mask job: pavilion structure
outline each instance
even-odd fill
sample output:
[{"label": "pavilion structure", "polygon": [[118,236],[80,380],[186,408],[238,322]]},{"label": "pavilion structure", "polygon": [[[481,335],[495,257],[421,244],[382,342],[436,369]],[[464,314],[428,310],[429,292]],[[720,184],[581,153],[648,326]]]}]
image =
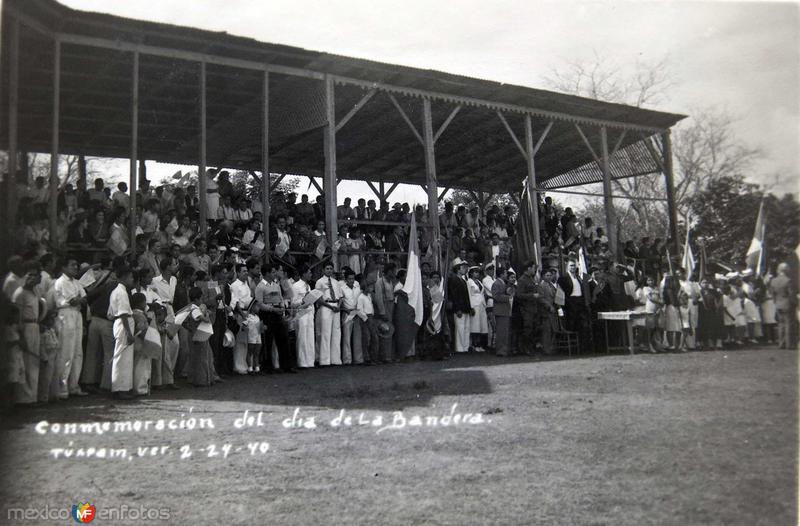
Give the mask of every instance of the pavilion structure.
[{"label": "pavilion structure", "polygon": [[[130,159],[131,222],[136,220],[137,161],[146,160],[198,166],[201,228],[205,228],[206,167],[306,175],[324,193],[330,246],[337,234],[337,183],[345,179],[366,181],[379,199],[386,200],[399,183],[420,185],[427,193],[434,239],[438,240],[437,204],[448,189],[467,189],[482,207],[493,193],[520,194],[524,184],[533,191],[525,193],[534,204],[539,192],[602,182],[610,248],[616,254],[618,247],[611,180],[663,172],[672,239],[678,242],[669,129],[684,116],[456,75],[365,60],[258,41],[215,32],[74,10],[51,0],[7,0],[2,3],[2,63],[0,89],[0,145],[13,161],[24,151]],[[51,163],[49,213],[51,229],[56,229],[57,163]],[[268,229],[270,177],[261,177],[266,233]],[[541,254],[537,213],[532,215],[537,254]],[[20,166],[10,161],[7,178],[14,182]],[[13,183],[5,197],[7,206],[15,202]]]}]

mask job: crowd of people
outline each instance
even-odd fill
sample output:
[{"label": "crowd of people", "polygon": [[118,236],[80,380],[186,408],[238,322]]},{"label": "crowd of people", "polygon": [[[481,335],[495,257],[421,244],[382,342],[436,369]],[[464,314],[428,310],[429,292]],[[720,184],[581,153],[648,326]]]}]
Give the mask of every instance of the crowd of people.
[{"label": "crowd of people", "polygon": [[[79,192],[67,185],[58,198],[60,241],[42,234],[47,192],[40,180],[21,194],[20,225],[25,227],[3,280],[2,311],[7,398],[21,404],[51,401],[105,390],[122,399],[148,395],[153,390],[179,388],[181,384],[205,387],[243,375],[290,373],[326,366],[387,364],[419,359],[445,360],[456,354],[471,352],[538,357],[559,353],[561,335],[575,334],[580,350],[594,353],[605,349],[598,311],[638,310],[636,344],[650,352],[717,348],[778,340],[781,348],[793,347],[797,292],[785,266],[779,264],[776,276],[759,277],[749,273],[692,279],[665,259],[664,242],[626,244],[622,257],[611,255],[602,227],[595,228],[590,217],[580,222],[568,207],[561,215],[549,196],[540,203],[543,261],[515,261],[512,246],[517,218],[511,206],[482,211],[446,202],[435,230],[424,207],[359,199],[354,207],[348,197],[337,207],[338,231],[332,247],[325,231],[325,199],[275,192],[269,205],[269,237],[262,234],[263,209],[259,196],[236,191],[227,172],[208,170],[206,183],[207,231],[199,232],[199,200],[195,186],[163,185],[153,189],[144,179],[136,195],[136,225],[130,223],[131,196],[123,182],[112,193],[99,178],[90,190]],[[423,300],[422,324],[417,324],[407,282],[408,232],[412,214],[417,223]]]}]

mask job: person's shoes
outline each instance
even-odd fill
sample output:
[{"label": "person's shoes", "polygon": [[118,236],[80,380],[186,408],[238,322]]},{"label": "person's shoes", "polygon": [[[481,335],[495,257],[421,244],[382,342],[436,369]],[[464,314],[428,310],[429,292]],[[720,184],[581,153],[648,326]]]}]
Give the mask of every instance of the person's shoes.
[{"label": "person's shoes", "polygon": [[70,391],[70,396],[79,396],[83,397],[84,396],[88,396],[89,393],[79,389],[80,390],[78,390],[71,392]]},{"label": "person's shoes", "polygon": [[260,368],[259,366],[255,366],[253,369],[253,372],[256,374],[260,373]]},{"label": "person's shoes", "polygon": [[112,397],[115,399],[122,400],[131,400],[135,398],[135,395],[129,392],[118,391],[112,393]]},{"label": "person's shoes", "polygon": [[171,384],[167,384],[164,388],[172,390],[180,390],[180,387],[173,383]]},{"label": "person's shoes", "polygon": [[296,368],[293,367],[289,369],[285,372],[295,374],[299,373],[299,370]]}]

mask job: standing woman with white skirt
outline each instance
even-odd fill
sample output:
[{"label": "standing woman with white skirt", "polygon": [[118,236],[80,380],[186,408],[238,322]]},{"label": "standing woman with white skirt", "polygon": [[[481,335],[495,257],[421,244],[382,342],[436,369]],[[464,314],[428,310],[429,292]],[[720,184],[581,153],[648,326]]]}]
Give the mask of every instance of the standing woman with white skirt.
[{"label": "standing woman with white skirt", "polygon": [[480,275],[481,267],[474,266],[469,269],[467,281],[470,301],[471,312],[469,321],[472,347],[477,352],[485,352],[486,341],[488,333],[488,322],[485,297],[484,292],[484,287],[480,279]]}]

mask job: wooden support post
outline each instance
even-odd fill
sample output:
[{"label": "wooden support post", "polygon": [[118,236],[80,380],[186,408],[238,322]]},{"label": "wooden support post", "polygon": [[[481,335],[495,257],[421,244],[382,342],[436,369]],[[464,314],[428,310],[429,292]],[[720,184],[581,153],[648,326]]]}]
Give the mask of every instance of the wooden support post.
[{"label": "wooden support post", "polygon": [[264,260],[268,262],[269,258],[270,241],[269,236],[269,219],[271,211],[270,204],[271,190],[269,170],[269,72],[265,71],[263,75],[263,97],[262,106],[263,110],[262,119],[262,191],[261,191],[263,215],[262,222],[262,229],[265,246],[264,251]]},{"label": "wooden support post", "polygon": [[384,196],[384,200],[387,200],[391,194],[396,189],[399,184],[400,183],[395,182],[390,186],[388,190],[385,191]]},{"label": "wooden support post", "polygon": [[132,113],[131,122],[131,145],[129,173],[130,205],[129,217],[130,221],[129,225],[130,233],[130,246],[134,262],[136,259],[136,227],[137,223],[136,210],[137,175],[138,145],[138,121],[139,99],[139,52],[134,50],[133,57],[132,84],[132,96],[131,109]]},{"label": "wooden support post", "polygon": [[615,260],[619,260],[617,233],[617,222],[616,211],[613,204],[610,169],[609,164],[609,153],[608,144],[607,129],[604,125],[600,130],[601,140],[601,165],[603,173],[603,183],[604,205],[606,216],[606,224],[607,236],[609,240],[609,249],[614,256]]},{"label": "wooden support post", "polygon": [[146,163],[144,159],[139,159],[138,172],[138,180],[140,186],[144,186],[145,181],[147,181],[147,174]]},{"label": "wooden support post", "polygon": [[57,199],[59,183],[58,175],[59,155],[60,103],[60,85],[61,43],[57,38],[54,42],[53,94],[52,132],[51,153],[51,162],[50,171],[48,213],[50,238],[51,244],[56,244],[57,238]]},{"label": "wooden support post", "polygon": [[377,199],[380,200],[381,195],[378,189],[375,185],[375,184],[370,181],[365,181],[368,186],[376,196]]},{"label": "wooden support post", "polygon": [[207,236],[207,205],[206,144],[207,140],[206,117],[206,62],[200,62],[200,77],[199,81],[200,99],[200,125],[198,179],[199,207],[199,229],[203,236]]},{"label": "wooden support post", "polygon": [[87,187],[87,180],[88,176],[87,169],[87,164],[85,156],[81,153],[78,157],[78,178],[76,184],[76,193],[80,202],[82,196],[86,193]]},{"label": "wooden support post", "polygon": [[286,176],[287,174],[283,173],[285,174],[279,174],[274,182],[270,182],[270,192],[273,192],[278,186]]},{"label": "wooden support post", "polygon": [[17,208],[16,195],[18,148],[18,94],[19,72],[19,22],[15,17],[11,23],[9,41],[10,39],[9,52],[8,123],[8,174],[6,184],[6,229],[9,242],[13,241],[14,228],[16,224],[16,212]]},{"label": "wooden support post", "polygon": [[434,140],[434,135],[432,123],[432,116],[431,103],[430,99],[426,98],[423,101],[423,128],[426,174],[430,235],[431,242],[433,243],[433,250],[436,255],[434,262],[434,268],[440,271],[440,257],[441,253],[440,242],[440,231],[438,217],[438,183],[436,174]]},{"label": "wooden support post", "polygon": [[311,185],[322,195],[325,193],[322,187],[316,181],[314,177],[309,176],[309,180]]},{"label": "wooden support post", "polygon": [[334,82],[332,77],[326,74],[325,83],[326,107],[327,122],[324,133],[325,167],[324,183],[326,226],[334,266],[338,271],[338,261],[334,244],[338,236],[337,205],[336,145],[336,126],[335,115]]},{"label": "wooden support post", "polygon": [[542,262],[541,257],[541,239],[539,223],[538,204],[538,197],[534,159],[535,155],[533,136],[532,120],[530,114],[525,114],[525,138],[527,167],[528,195],[529,203],[533,222],[534,238],[537,259],[537,263],[541,266]]},{"label": "wooden support post", "polygon": [[675,200],[675,194],[673,168],[671,137],[671,132],[669,129],[662,133],[662,150],[668,211],[669,221],[669,230],[672,243],[670,247],[670,251],[672,255],[677,255],[679,248],[677,217],[677,204]]},{"label": "wooden support post", "polygon": [[379,198],[380,202],[379,205],[386,200],[385,185],[385,184],[382,180],[379,184]]}]

